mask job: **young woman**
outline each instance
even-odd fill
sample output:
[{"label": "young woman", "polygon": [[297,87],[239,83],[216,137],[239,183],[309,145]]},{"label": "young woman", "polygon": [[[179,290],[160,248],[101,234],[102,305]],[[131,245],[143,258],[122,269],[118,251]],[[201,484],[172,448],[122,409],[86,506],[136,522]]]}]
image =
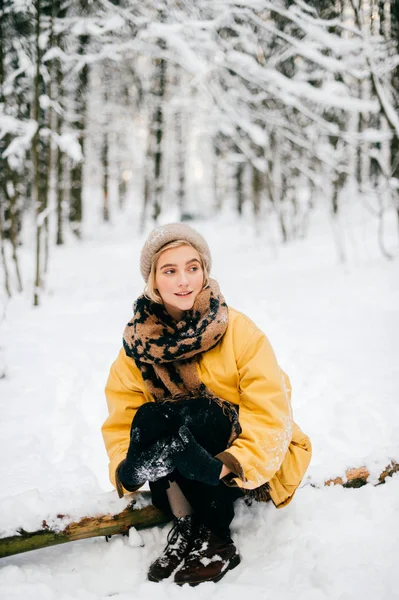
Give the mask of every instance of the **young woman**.
[{"label": "young woman", "polygon": [[110,477],[120,496],[126,491],[135,491],[148,480],[154,505],[174,517],[174,524],[168,536],[168,543],[161,555],[149,568],[148,579],[159,582],[173,574],[177,584],[217,581],[239,564],[240,558],[229,532],[236,499],[245,495],[264,501],[271,499],[277,508],[290,502],[305,473],[311,457],[310,440],[293,421],[290,401],[291,391],[288,378],[279,367],[272,349],[264,333],[245,315],[227,306],[215,280],[210,278],[211,258],[209,247],[203,237],[188,225],[176,223],[157,228],[151,233],[142,250],[141,271],[147,285],[145,291],[134,304],[134,314],[124,330],[123,347],[111,368],[106,388],[109,416],[103,426],[102,431],[110,462]]}]

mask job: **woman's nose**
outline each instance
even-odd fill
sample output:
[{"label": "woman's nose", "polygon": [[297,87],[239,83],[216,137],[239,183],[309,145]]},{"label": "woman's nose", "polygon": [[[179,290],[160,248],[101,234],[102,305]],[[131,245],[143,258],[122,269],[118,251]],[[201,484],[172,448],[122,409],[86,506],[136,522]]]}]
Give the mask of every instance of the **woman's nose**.
[{"label": "woman's nose", "polygon": [[179,272],[178,282],[179,286],[187,286],[188,282],[187,276],[185,272],[183,271],[184,272]]}]

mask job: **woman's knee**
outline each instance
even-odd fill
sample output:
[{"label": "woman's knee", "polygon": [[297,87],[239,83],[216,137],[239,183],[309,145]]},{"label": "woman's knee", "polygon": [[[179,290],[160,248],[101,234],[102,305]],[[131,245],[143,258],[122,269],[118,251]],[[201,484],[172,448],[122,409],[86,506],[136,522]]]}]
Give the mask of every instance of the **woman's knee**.
[{"label": "woman's knee", "polygon": [[207,427],[221,427],[226,426],[229,421],[228,417],[224,414],[223,409],[218,403],[210,398],[199,397],[182,401],[180,411],[179,409],[180,423],[189,426]]},{"label": "woman's knee", "polygon": [[132,422],[132,428],[139,428],[142,436],[141,440],[152,441],[173,433],[173,415],[170,408],[164,403],[149,402],[138,408]]},{"label": "woman's knee", "polygon": [[231,434],[232,425],[228,416],[223,412],[223,408],[214,400],[207,398],[200,398],[186,400],[180,410],[179,415],[181,425],[187,426],[197,441],[209,452],[215,454],[225,449]]},{"label": "woman's knee", "polygon": [[153,416],[156,409],[156,404],[152,402],[148,402],[140,406],[137,410],[133,419],[134,426],[140,426],[141,421],[145,421]]},{"label": "woman's knee", "polygon": [[160,405],[154,402],[148,402],[139,407],[135,414],[132,423],[132,428],[139,428],[140,430],[147,429],[150,427],[154,427],[155,428],[164,421],[162,411],[160,411]]}]

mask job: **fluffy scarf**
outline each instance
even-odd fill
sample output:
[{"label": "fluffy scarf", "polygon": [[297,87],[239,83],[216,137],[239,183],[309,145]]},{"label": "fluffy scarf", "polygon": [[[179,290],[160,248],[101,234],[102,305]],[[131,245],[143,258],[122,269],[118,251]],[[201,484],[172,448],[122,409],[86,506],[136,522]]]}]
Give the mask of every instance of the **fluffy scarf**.
[{"label": "fluffy scarf", "polygon": [[174,401],[189,397],[208,397],[219,404],[231,421],[232,429],[229,441],[229,445],[237,438],[241,431],[236,410],[230,403],[219,398],[199,379],[196,364],[200,354],[209,350],[217,345],[225,333],[228,323],[228,309],[217,282],[211,278],[209,285],[197,295],[192,309],[185,312],[184,319],[177,322],[167,312],[163,305],[154,303],[143,295],[138,298],[134,305],[134,315],[127,325],[124,332],[123,343],[126,354],[134,359],[142,374],[145,384],[156,401]]}]

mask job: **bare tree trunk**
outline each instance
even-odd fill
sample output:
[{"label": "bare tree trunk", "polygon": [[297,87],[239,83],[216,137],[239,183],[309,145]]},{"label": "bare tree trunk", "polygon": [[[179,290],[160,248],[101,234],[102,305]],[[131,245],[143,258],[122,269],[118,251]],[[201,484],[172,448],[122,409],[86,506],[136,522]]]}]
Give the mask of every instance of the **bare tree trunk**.
[{"label": "bare tree trunk", "polygon": [[150,174],[149,166],[152,162],[152,133],[150,127],[148,132],[146,152],[145,161],[144,165],[145,165],[144,185],[143,202],[141,213],[140,222],[140,231],[143,232],[146,223],[148,210],[151,202],[152,192],[152,185],[153,183]]},{"label": "bare tree trunk", "polygon": [[[105,78],[104,85],[105,83],[104,92],[104,104],[103,109],[105,116],[105,121],[103,125],[103,130],[102,151],[101,155],[102,163],[103,185],[103,219],[105,223],[110,221],[109,192],[109,142],[108,123],[107,114],[108,98],[107,87],[108,83]],[[106,74],[106,67],[104,67],[104,71]]]},{"label": "bare tree trunk", "polygon": [[244,200],[243,184],[243,180],[244,164],[241,162],[237,164],[236,173],[235,171],[236,187],[237,211],[240,216],[242,215]]},{"label": "bare tree trunk", "polygon": [[183,112],[181,108],[176,114],[175,118],[176,130],[177,154],[178,189],[177,190],[178,203],[180,218],[181,220],[186,210],[186,178],[185,174],[186,160],[186,141],[183,132]]},{"label": "bare tree trunk", "polygon": [[126,201],[127,189],[127,181],[123,172],[122,174],[118,176],[120,177],[118,185],[118,204],[119,208],[121,211],[124,209]]},{"label": "bare tree trunk", "polygon": [[276,132],[272,138],[272,143],[273,161],[271,167],[271,176],[269,176],[269,188],[271,192],[271,198],[278,217],[282,238],[282,242],[285,243],[288,241],[288,233],[285,221],[285,217],[283,207],[283,177],[281,161],[282,155],[280,135]]},{"label": "bare tree trunk", "polygon": [[9,274],[6,255],[5,249],[4,238],[4,226],[3,211],[3,207],[4,203],[2,202],[0,196],[0,247],[1,257],[4,275],[4,288],[6,293],[8,297],[11,297],[11,292],[9,280]]},{"label": "bare tree trunk", "polygon": [[[64,184],[63,186],[64,168],[63,162],[64,157],[61,149],[57,146],[55,159],[56,167],[56,202],[57,222],[56,245],[62,245],[64,242],[64,233],[63,229],[64,223],[64,209],[63,211],[64,203]],[[58,134],[61,130],[61,125],[62,119],[58,114],[57,119],[56,130]]]},{"label": "bare tree trunk", "polygon": [[[6,159],[3,158],[3,152],[7,146],[7,142],[4,138],[0,140],[0,194],[0,249],[2,264],[4,275],[4,288],[8,297],[11,297],[11,292],[9,280],[9,272],[6,255],[5,246],[5,239],[6,235],[5,226],[6,210],[9,209],[9,203],[7,191],[7,183],[6,174],[7,170]],[[4,13],[2,10],[0,13],[0,95],[0,102],[5,106],[5,99],[3,93],[3,88],[5,77],[4,68],[3,25]]]},{"label": "bare tree trunk", "polygon": [[42,284],[41,261],[41,235],[42,229],[41,216],[43,208],[42,191],[40,183],[40,158],[39,154],[40,146],[40,108],[39,104],[40,84],[40,72],[41,52],[39,43],[41,19],[41,0],[35,0],[36,17],[35,28],[35,60],[36,60],[34,81],[33,114],[33,119],[37,124],[36,131],[32,139],[32,152],[33,174],[32,196],[34,201],[36,220],[36,252],[34,294],[33,302],[34,306],[38,306],[40,299],[39,292]]},{"label": "bare tree trunk", "polygon": [[[145,224],[148,209],[151,204],[152,207],[152,219],[156,222],[162,210],[162,200],[164,189],[164,184],[162,174],[162,168],[163,150],[162,148],[164,120],[163,115],[163,105],[165,93],[166,63],[164,59],[156,59],[152,85],[152,92],[150,96],[150,108],[149,127],[146,156],[146,171],[145,177],[143,205],[140,222],[142,231]],[[153,177],[147,169],[147,166],[153,162]],[[164,12],[160,10],[160,16],[161,22],[165,20]],[[159,43],[161,48],[165,48],[165,44],[161,39]]]},{"label": "bare tree trunk", "polygon": [[[56,237],[56,245],[62,245],[64,242],[64,187],[63,183],[64,175],[64,154],[58,144],[57,146],[55,156],[56,186],[56,192],[55,190],[56,200],[57,228]],[[57,100],[60,107],[62,105],[63,89],[62,83],[63,77],[60,62],[57,58],[55,67],[56,71],[57,93]],[[60,136],[62,132],[62,124],[63,120],[61,114],[57,113],[56,118],[56,125],[55,125],[57,136]],[[60,38],[58,38],[58,46],[60,43]]]},{"label": "bare tree trunk", "polygon": [[[87,113],[87,89],[89,69],[88,65],[84,65],[80,70],[75,93],[75,105],[74,110],[75,114],[74,127],[78,134],[78,139],[80,143],[83,157],[83,161],[76,162],[71,170],[71,180],[70,201],[69,220],[73,231],[77,238],[81,238],[82,232],[81,228],[83,216],[83,176],[85,145],[85,136]],[[89,35],[81,35],[79,38],[79,47],[78,52],[79,56],[84,56],[89,42]]]},{"label": "bare tree trunk", "polygon": [[217,214],[221,211],[223,203],[223,194],[221,190],[220,177],[221,164],[222,162],[220,149],[218,147],[216,142],[214,141],[213,148],[214,146],[213,177],[214,190],[215,206],[215,210]]},{"label": "bare tree trunk", "polygon": [[333,233],[335,238],[339,260],[343,264],[346,258],[340,223],[340,208],[339,197],[346,180],[346,175],[341,173],[341,174],[336,173],[332,183],[333,183],[333,192],[331,202],[331,209]]},{"label": "bare tree trunk", "polygon": [[12,247],[12,256],[17,282],[17,288],[18,292],[22,292],[23,287],[21,274],[19,264],[18,254],[17,250],[19,242],[20,212],[18,207],[19,195],[17,190],[18,186],[17,179],[17,175],[15,172],[11,173],[11,169],[9,169],[13,182],[13,194],[10,200],[10,215],[11,219],[10,232],[10,239]]},{"label": "bare tree trunk", "polygon": [[253,203],[253,210],[255,221],[259,219],[261,208],[261,194],[263,187],[262,174],[256,167],[252,167],[252,181]]},{"label": "bare tree trunk", "polygon": [[[50,105],[46,115],[46,125],[49,131],[55,131],[57,124],[57,118],[54,110],[51,105],[51,101],[55,98],[56,74],[56,69],[55,62],[53,59],[48,66],[48,70],[50,77],[47,88],[47,94],[50,101]],[[50,207],[50,191],[53,181],[53,175],[55,163],[55,152],[54,143],[49,137],[46,143],[46,159],[44,164],[45,172],[46,188],[44,192],[46,201],[46,207]],[[54,48],[55,43],[54,22],[58,12],[58,0],[51,0],[50,11],[50,29],[48,45],[50,49]],[[49,255],[49,217],[47,212],[44,222],[44,273],[48,273]]]},{"label": "bare tree trunk", "polygon": [[[395,131],[392,131],[393,136],[391,140],[390,150],[391,172],[391,176],[396,182],[396,187],[392,193],[394,194],[397,218],[398,232],[399,235],[399,137]],[[384,23],[385,17],[385,9],[392,11],[390,17],[391,34],[396,43],[396,50],[399,55],[399,3],[397,0],[385,6],[383,1],[380,0],[380,20],[382,20],[382,28],[385,33],[387,28]],[[391,85],[396,94],[396,101],[398,104],[399,98],[399,66],[398,64],[392,72],[391,79]]]},{"label": "bare tree trunk", "polygon": [[[358,187],[360,193],[366,189],[365,170],[365,157],[367,150],[366,144],[362,141],[359,141],[357,149],[357,167],[356,171]],[[358,133],[360,137],[363,132],[367,127],[367,123],[365,113],[359,110],[358,123]],[[364,99],[365,95],[364,93],[365,87],[364,81],[359,81],[358,85],[359,93],[360,98]]]},{"label": "bare tree trunk", "polygon": [[[11,140],[9,134],[6,134],[0,142],[0,169],[1,173],[0,180],[0,238],[1,252],[4,274],[4,283],[6,294],[11,297],[11,291],[5,246],[5,238],[8,237],[11,243],[12,249],[12,257],[14,264],[17,280],[17,287],[18,291],[22,291],[22,281],[19,266],[17,250],[18,240],[19,221],[18,198],[18,177],[16,171],[11,168],[9,164],[8,159],[3,157],[3,152],[8,146]],[[3,34],[4,36],[3,25],[4,13],[0,12],[0,102],[5,110],[6,104],[6,100],[3,90],[3,86],[5,79],[4,55]],[[6,223],[7,217],[10,224],[6,229]]]},{"label": "bare tree trunk", "polygon": [[[19,264],[18,254],[17,250],[19,241],[20,219],[18,188],[18,174],[10,168],[7,159],[1,161],[3,164],[3,173],[4,179],[2,183],[2,191],[4,208],[2,218],[2,235],[5,240],[7,237],[11,244],[12,252],[12,259],[17,281],[17,288],[18,292],[22,292],[22,281]],[[5,145],[10,144],[10,136],[6,135],[4,138]],[[8,227],[4,226],[6,221],[8,221]]]},{"label": "bare tree trunk", "polygon": [[[164,122],[163,110],[164,98],[166,91],[166,62],[163,58],[156,61],[156,68],[153,83],[153,96],[155,101],[154,114],[151,128],[154,139],[154,185],[153,208],[152,219],[156,222],[162,210],[162,200],[164,191],[163,187],[162,168],[163,150],[162,146]],[[164,23],[166,15],[164,10],[159,10],[159,20]],[[159,43],[161,49],[165,49],[165,42],[161,39]]]},{"label": "bare tree trunk", "polygon": [[102,156],[103,178],[103,219],[106,223],[110,221],[109,191],[109,137],[107,132],[104,132],[103,139]]}]

